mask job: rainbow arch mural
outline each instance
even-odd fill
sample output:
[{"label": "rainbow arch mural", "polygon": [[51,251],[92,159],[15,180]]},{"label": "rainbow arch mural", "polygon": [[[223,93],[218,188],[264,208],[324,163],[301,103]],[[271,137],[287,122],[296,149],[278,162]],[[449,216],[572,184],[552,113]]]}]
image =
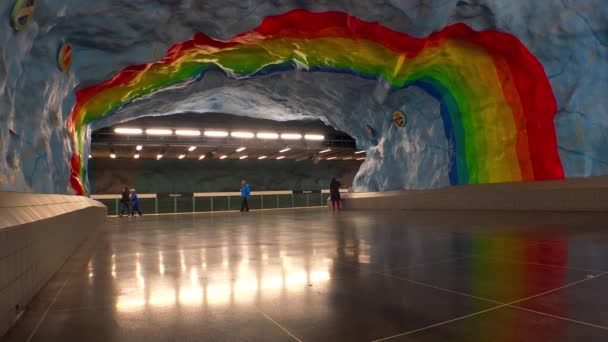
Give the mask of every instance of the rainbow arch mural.
[{"label": "rainbow arch mural", "polygon": [[415,86],[423,88],[440,102],[445,134],[449,144],[449,176],[452,185],[563,179],[564,173],[558,153],[554,121],[556,102],[549,81],[541,64],[515,36],[495,31],[476,31],[464,24],[451,25],[425,38],[418,38],[394,31],[377,23],[366,22],[343,12],[328,12],[316,13],[305,10],[295,10],[284,14],[265,18],[259,27],[226,40],[217,40],[198,32],[189,40],[173,45],[161,60],[153,63],[127,67],[110,79],[76,92],[76,101],[69,118],[68,129],[74,140],[74,152],[71,159],[71,184],[77,194],[85,194],[83,151],[86,125],[111,114],[132,101],[172,86],[198,80],[210,69],[219,68],[232,78],[248,78],[292,69],[353,74],[363,78],[383,80],[394,90]]}]

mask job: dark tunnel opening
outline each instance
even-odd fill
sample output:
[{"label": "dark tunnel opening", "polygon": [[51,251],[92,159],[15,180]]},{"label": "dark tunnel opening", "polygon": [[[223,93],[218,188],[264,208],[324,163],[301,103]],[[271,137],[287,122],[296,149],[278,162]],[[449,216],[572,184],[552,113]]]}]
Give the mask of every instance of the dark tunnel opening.
[{"label": "dark tunnel opening", "polygon": [[252,118],[220,113],[185,113],[166,116],[144,117],[94,131],[91,136],[91,152],[88,159],[88,169],[90,186],[92,195],[118,193],[125,185],[142,193],[229,192],[238,190],[240,180],[247,179],[255,191],[271,191],[284,190],[307,191],[326,189],[332,177],[339,178],[344,188],[350,188],[357,172],[365,157],[364,152],[358,150],[354,138],[315,119],[306,120],[280,121]]}]

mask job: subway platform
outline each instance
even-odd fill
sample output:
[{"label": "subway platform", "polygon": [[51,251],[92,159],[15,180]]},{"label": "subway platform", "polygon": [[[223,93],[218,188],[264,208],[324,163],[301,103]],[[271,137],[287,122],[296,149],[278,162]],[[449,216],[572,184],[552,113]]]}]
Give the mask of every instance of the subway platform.
[{"label": "subway platform", "polygon": [[249,212],[157,215],[129,218],[108,218],[105,225],[86,241],[35,298],[16,325],[4,336],[6,341],[401,341],[608,341],[608,247],[607,214],[574,213],[504,212],[347,211],[334,214],[325,207]]}]

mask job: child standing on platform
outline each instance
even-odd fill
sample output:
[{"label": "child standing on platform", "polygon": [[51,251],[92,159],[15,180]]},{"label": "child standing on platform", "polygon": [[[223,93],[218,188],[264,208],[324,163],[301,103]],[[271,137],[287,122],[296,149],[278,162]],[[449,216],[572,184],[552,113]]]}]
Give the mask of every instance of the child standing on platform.
[{"label": "child standing on platform", "polygon": [[135,190],[134,189],[131,193],[131,199],[132,205],[131,216],[134,216],[134,213],[136,212],[140,215],[138,216],[142,216],[142,214],[139,208],[140,201]]}]

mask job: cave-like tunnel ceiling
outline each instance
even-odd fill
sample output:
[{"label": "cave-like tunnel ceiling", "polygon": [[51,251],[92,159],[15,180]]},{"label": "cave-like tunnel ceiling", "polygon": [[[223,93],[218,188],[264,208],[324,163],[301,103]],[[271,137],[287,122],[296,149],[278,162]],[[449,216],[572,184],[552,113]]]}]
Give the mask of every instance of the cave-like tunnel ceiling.
[{"label": "cave-like tunnel ceiling", "polygon": [[115,127],[144,116],[162,116],[186,113],[229,113],[237,116],[279,121],[318,120],[355,139],[356,150],[365,150],[367,157],[353,183],[354,191],[381,191],[412,188],[423,189],[472,184],[549,180],[605,174],[608,163],[608,138],[603,127],[608,115],[604,91],[608,87],[606,54],[608,15],[593,2],[513,2],[507,6],[500,0],[458,1],[276,1],[222,2],[182,0],[127,1],[123,0],[65,1],[2,1],[0,35],[2,50],[0,65],[0,118],[5,124],[0,131],[0,186],[2,190],[87,194],[87,156],[91,153],[90,137],[93,131]]}]

